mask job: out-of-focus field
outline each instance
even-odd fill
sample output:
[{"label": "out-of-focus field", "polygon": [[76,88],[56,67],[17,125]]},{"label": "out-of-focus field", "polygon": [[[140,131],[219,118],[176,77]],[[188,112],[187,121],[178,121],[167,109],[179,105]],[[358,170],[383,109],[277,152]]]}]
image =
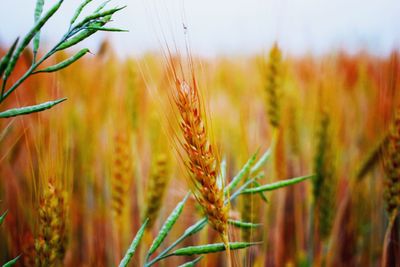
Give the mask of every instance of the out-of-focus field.
[{"label": "out-of-focus field", "polygon": [[[170,120],[176,115],[168,98],[169,76],[162,55],[148,54],[136,59],[123,59],[116,57],[110,46],[104,45],[96,56],[88,56],[56,74],[37,74],[22,85],[1,108],[27,105],[65,96],[69,99],[51,110],[25,116],[0,120],[0,208],[9,212],[0,233],[0,263],[21,254],[18,266],[34,266],[41,236],[51,233],[54,243],[66,238],[59,251],[44,251],[42,255],[53,256],[65,251],[64,266],[115,266],[122,257],[146,215],[153,215],[151,230],[145,234],[142,246],[149,246],[167,216],[187,192],[189,177],[173,139],[178,130],[170,125]],[[397,52],[385,57],[372,56],[364,52],[352,55],[340,52],[317,57],[312,56],[292,57],[283,51],[282,72],[279,77],[280,87],[277,97],[281,109],[278,143],[260,184],[318,172],[318,152],[321,146],[329,152],[329,185],[315,189],[311,180],[267,194],[267,203],[256,195],[235,200],[228,215],[232,218],[261,223],[261,227],[246,231],[230,226],[230,239],[264,242],[247,250],[232,251],[233,265],[238,266],[305,266],[312,250],[315,266],[380,266],[384,236],[388,221],[384,200],[385,174],[382,169],[383,161],[380,153],[366,165],[366,161],[386,136],[398,99],[400,84],[400,58]],[[252,57],[234,58],[195,59],[195,70],[219,156],[227,161],[227,177],[232,177],[257,150],[263,151],[271,145],[273,131],[269,120],[270,96],[266,88],[268,83],[267,69],[269,58],[267,54]],[[167,237],[166,244],[173,242],[186,228],[203,215],[194,198],[190,198],[178,222]],[[185,245],[205,244],[218,241],[218,236],[212,228],[186,239]],[[224,266],[225,253],[208,254],[198,266]],[[157,266],[176,266],[193,258],[187,257],[170,257]],[[18,63],[15,75],[19,76],[28,66],[31,56],[27,53]],[[399,243],[394,243],[389,261],[394,261],[400,249]],[[132,266],[138,266],[144,257],[143,251],[134,256]],[[395,221],[392,239],[399,241],[399,221]],[[328,131],[329,140],[321,145],[321,127]],[[322,201],[315,201],[315,190],[319,190]],[[329,127],[321,126],[323,116],[329,121]],[[163,199],[157,200],[163,187],[166,191]],[[360,169],[365,164],[367,172],[360,174]],[[153,214],[158,205],[162,208],[158,214]],[[314,217],[315,205],[321,212]],[[67,54],[58,54],[59,59],[67,58]],[[319,232],[316,227],[326,227]]]}]

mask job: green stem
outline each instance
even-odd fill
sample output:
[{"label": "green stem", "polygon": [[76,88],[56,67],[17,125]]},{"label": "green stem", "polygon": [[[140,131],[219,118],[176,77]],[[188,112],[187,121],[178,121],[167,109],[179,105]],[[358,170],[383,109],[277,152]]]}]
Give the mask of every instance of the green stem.
[{"label": "green stem", "polygon": [[308,251],[308,262],[309,266],[312,266],[314,255],[314,212],[315,206],[314,208],[314,203],[312,203],[310,208],[309,225],[309,237],[308,244],[309,244]]}]

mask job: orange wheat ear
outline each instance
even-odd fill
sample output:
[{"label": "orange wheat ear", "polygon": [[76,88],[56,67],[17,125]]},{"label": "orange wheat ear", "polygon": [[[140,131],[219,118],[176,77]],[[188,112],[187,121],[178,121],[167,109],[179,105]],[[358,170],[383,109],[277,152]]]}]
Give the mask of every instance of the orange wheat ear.
[{"label": "orange wheat ear", "polygon": [[194,78],[192,86],[183,79],[181,80],[174,74],[176,94],[174,99],[179,111],[180,117],[180,128],[183,134],[183,139],[181,143],[187,156],[187,160],[185,164],[190,174],[195,190],[195,196],[202,207],[211,225],[220,235],[226,245],[228,242],[227,231],[228,211],[227,207],[224,203],[223,189],[219,187],[217,181],[219,165],[215,151],[209,141],[208,133],[197,86]]}]

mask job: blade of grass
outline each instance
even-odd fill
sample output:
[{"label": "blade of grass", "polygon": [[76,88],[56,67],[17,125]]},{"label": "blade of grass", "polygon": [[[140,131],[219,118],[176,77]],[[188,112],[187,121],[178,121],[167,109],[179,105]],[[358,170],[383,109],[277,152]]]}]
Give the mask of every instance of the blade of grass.
[{"label": "blade of grass", "polygon": [[2,112],[0,112],[0,118],[6,118],[13,117],[21,115],[24,115],[41,111],[52,108],[54,106],[66,100],[68,98],[64,98],[53,101],[50,101],[36,105],[10,109]]},{"label": "blade of grass", "polygon": [[244,190],[241,194],[251,194],[268,191],[272,191],[277,189],[280,188],[289,186],[303,181],[314,177],[314,175],[309,175],[307,176],[303,176],[285,180],[276,182],[274,183],[264,185]]},{"label": "blade of grass", "polygon": [[[37,0],[34,15],[34,21],[36,24],[39,20],[41,15],[42,15],[44,3],[44,0]],[[34,37],[33,46],[33,59],[35,63],[36,59],[36,58],[39,47],[40,41],[40,28],[35,35]]]},{"label": "blade of grass", "polygon": [[[165,256],[165,257],[176,256],[188,256],[205,254],[214,253],[218,252],[225,251],[226,247],[225,247],[224,243],[214,243],[216,244],[211,244],[195,246],[190,246],[182,248],[176,250],[172,253]],[[246,248],[254,245],[258,245],[262,243],[263,242],[230,242],[229,245],[230,250],[236,250]]]},{"label": "blade of grass", "polygon": [[73,56],[55,65],[48,67],[44,69],[33,72],[33,74],[34,74],[45,72],[49,72],[47,73],[58,71],[67,67],[75,62],[85,55],[86,53],[90,53],[89,49],[86,48],[81,50]]},{"label": "blade of grass", "polygon": [[147,258],[148,257],[150,257],[157,249],[162,243],[176,222],[183,210],[184,205],[190,195],[190,193],[188,193],[182,201],[178,203],[178,204],[175,208],[171,213],[160,230],[158,234],[154,240],[148,252]]},{"label": "blade of grass", "polygon": [[20,257],[20,255],[15,258],[9,261],[2,266],[4,267],[10,267],[15,265]]},{"label": "blade of grass", "polygon": [[224,192],[226,194],[236,188],[237,184],[238,185],[245,175],[245,174],[249,172],[251,167],[252,167],[257,157],[258,151],[257,152],[250,157],[250,158],[242,168],[239,172],[232,180],[225,189]]},{"label": "blade of grass", "polygon": [[74,24],[77,19],[82,11],[92,0],[87,0],[81,4],[77,9],[74,14],[72,18],[71,17],[70,25]]},{"label": "blade of grass", "polygon": [[19,40],[19,38],[17,38],[12,45],[8,51],[2,58],[0,61],[0,76],[2,76],[9,62],[16,47]]},{"label": "blade of grass", "polygon": [[241,228],[247,229],[250,228],[256,228],[260,226],[261,226],[261,224],[257,224],[249,222],[244,222],[236,220],[228,220],[229,224],[230,224],[236,227]]},{"label": "blade of grass", "polygon": [[137,247],[139,244],[144,234],[146,226],[147,226],[149,220],[147,219],[146,219],[139,230],[138,231],[132,242],[125,255],[121,261],[119,265],[119,267],[126,267],[129,263],[135,252]]},{"label": "blade of grass", "polygon": [[194,260],[183,264],[178,267],[192,267],[196,265],[204,256],[201,256],[199,257]]},{"label": "blade of grass", "polygon": [[2,225],[8,212],[9,211],[5,211],[0,217],[0,227]]}]

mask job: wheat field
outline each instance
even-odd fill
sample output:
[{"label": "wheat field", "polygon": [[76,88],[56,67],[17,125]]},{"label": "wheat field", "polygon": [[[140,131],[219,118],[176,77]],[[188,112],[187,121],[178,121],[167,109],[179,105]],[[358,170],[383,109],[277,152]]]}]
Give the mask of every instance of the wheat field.
[{"label": "wheat field", "polygon": [[[244,56],[221,56],[210,58],[181,53],[169,48],[135,57],[120,57],[110,41],[106,38],[90,56],[87,51],[65,50],[69,44],[62,44],[41,69],[71,60],[64,65],[33,72],[14,90],[12,86],[45,54],[28,45],[18,55],[19,41],[11,55],[17,55],[14,67],[7,58],[10,47],[0,47],[2,82],[8,81],[0,101],[1,112],[17,107],[24,107],[54,99],[64,101],[39,108],[1,113],[0,126],[0,262],[8,266],[332,266],[400,266],[400,117],[400,53],[394,50],[390,55],[378,56],[364,51],[349,53],[344,49],[321,55],[292,55],[280,46],[279,39],[261,53]],[[88,19],[77,34],[100,30],[112,18],[106,14]],[[28,41],[35,40],[38,28]],[[121,35],[118,29],[105,28]]]}]

